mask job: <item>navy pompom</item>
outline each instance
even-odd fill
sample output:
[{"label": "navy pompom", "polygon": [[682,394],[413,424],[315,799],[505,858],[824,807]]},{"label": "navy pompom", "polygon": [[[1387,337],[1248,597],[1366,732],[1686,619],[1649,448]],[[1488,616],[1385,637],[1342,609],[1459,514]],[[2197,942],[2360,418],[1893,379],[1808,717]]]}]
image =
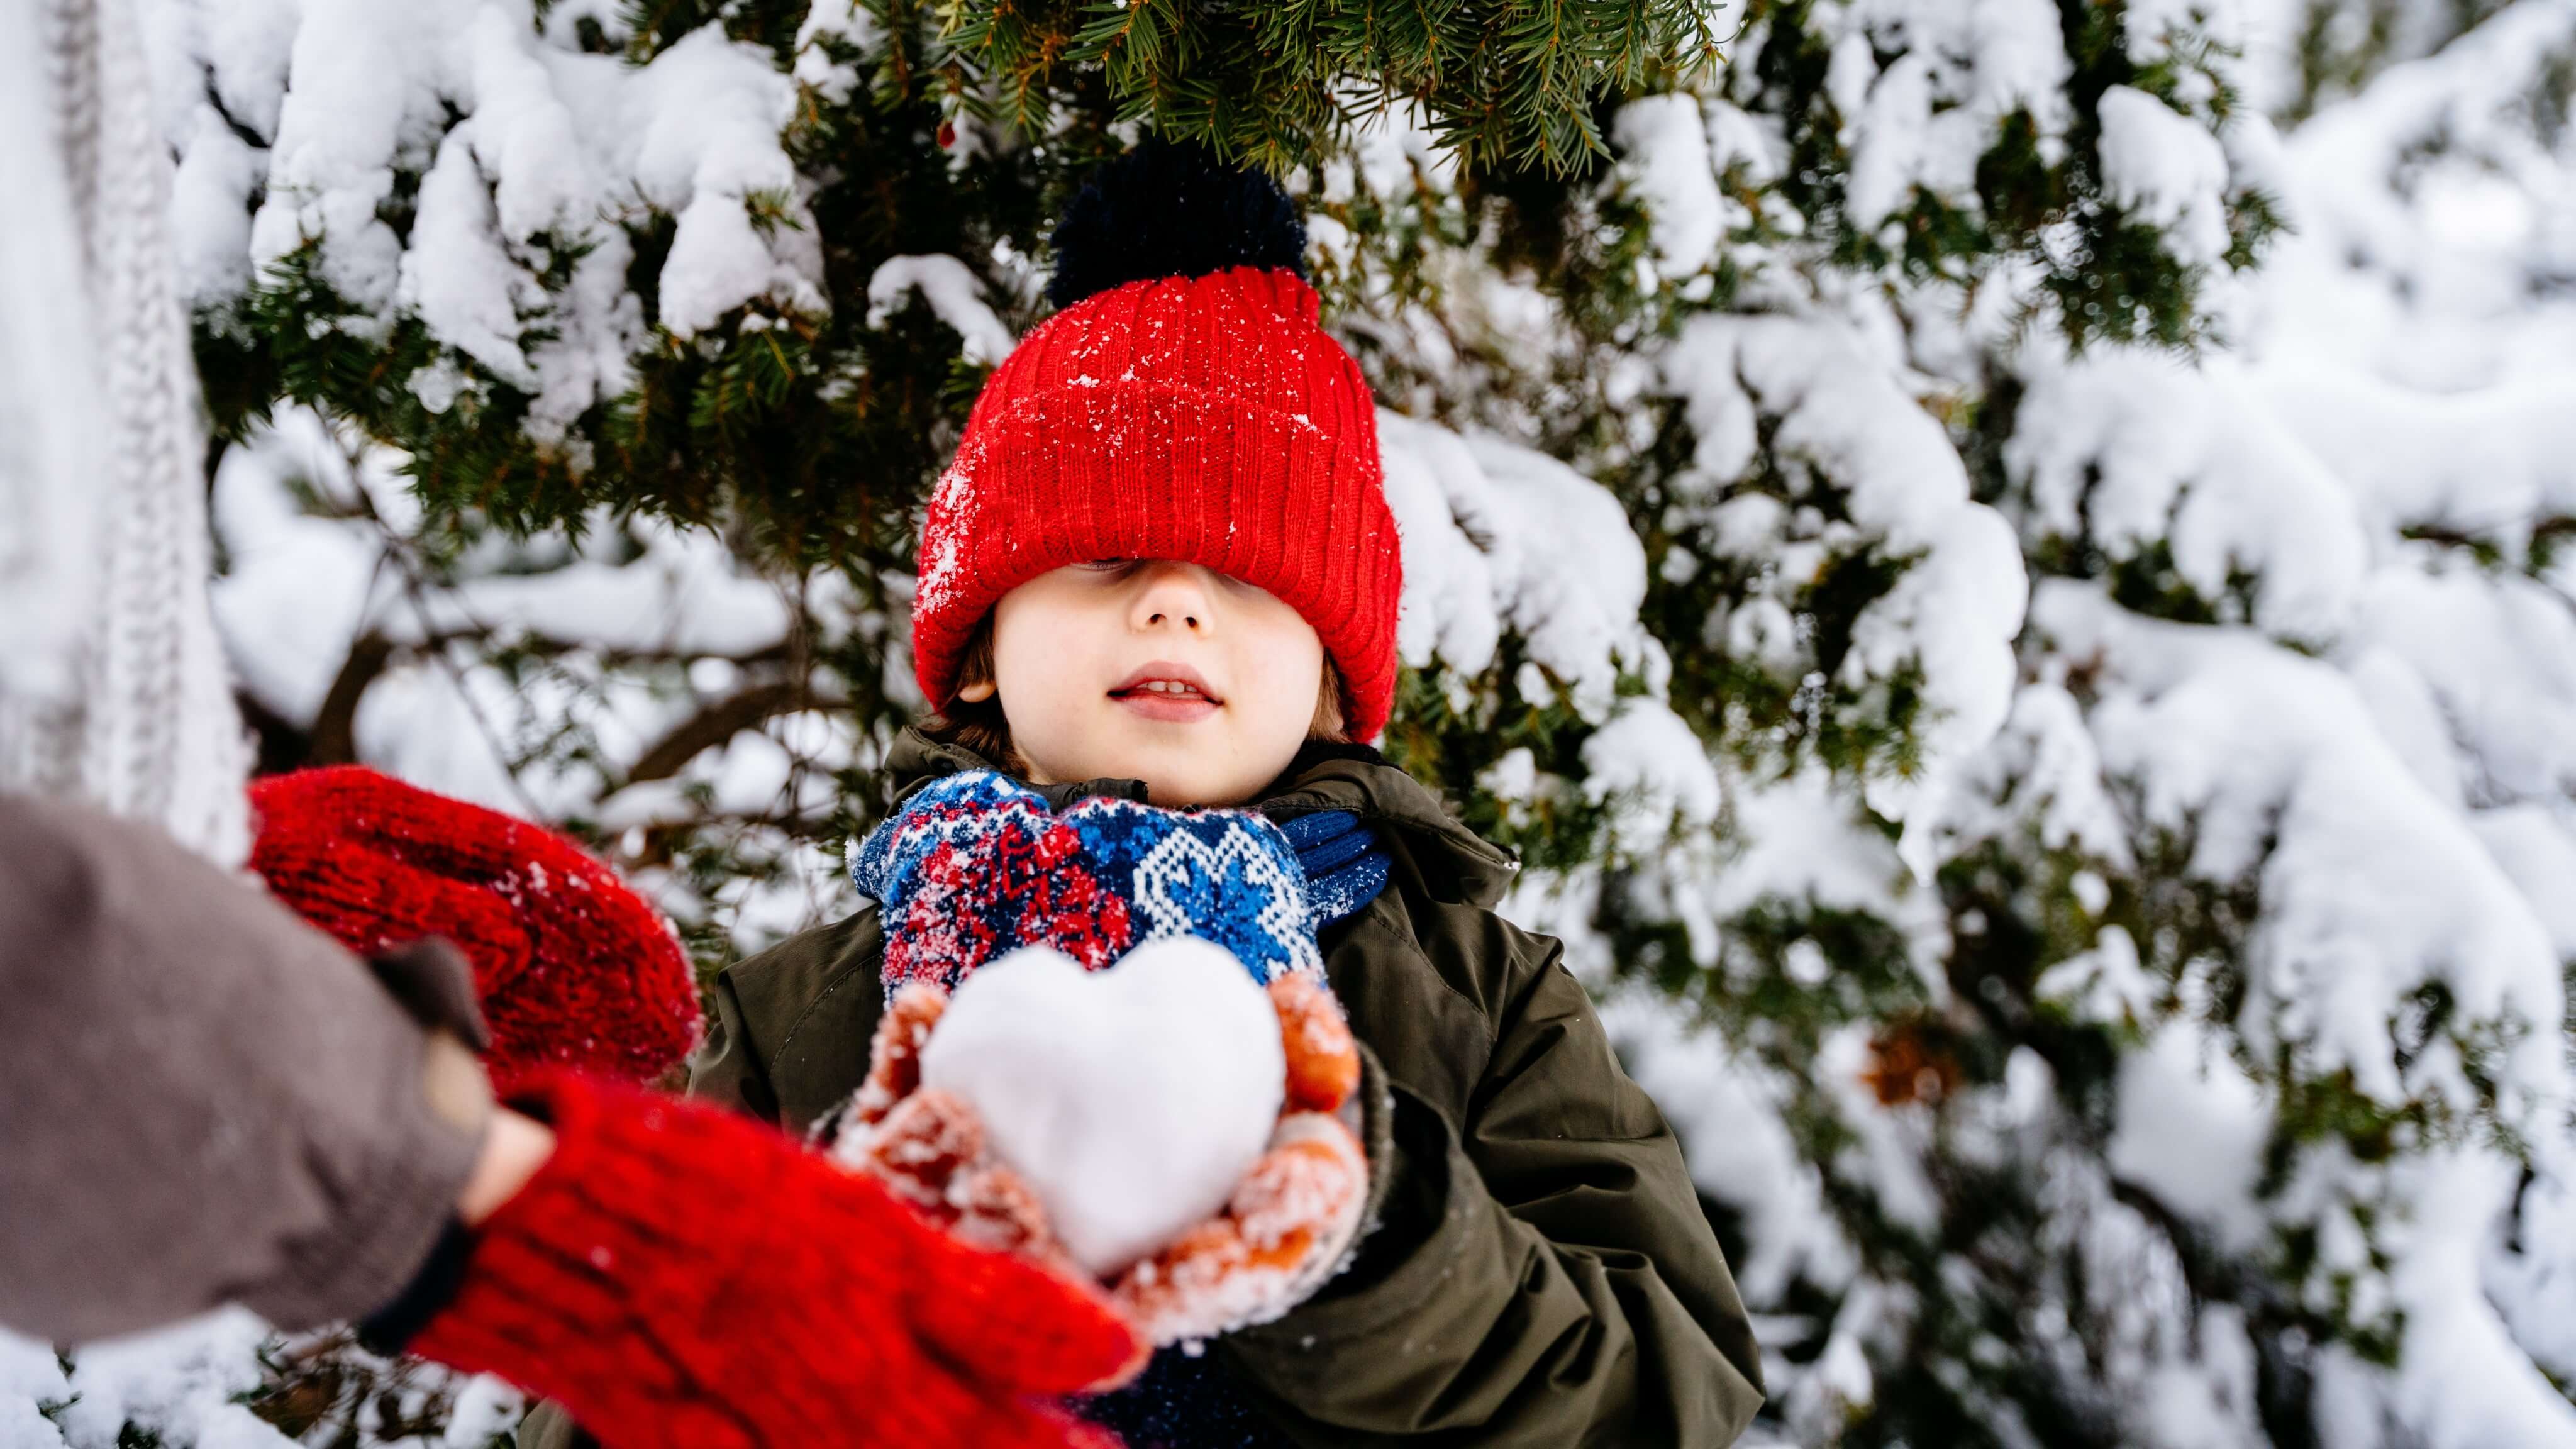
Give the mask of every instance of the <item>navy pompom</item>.
[{"label": "navy pompom", "polygon": [[1057,257],[1048,297],[1059,308],[1131,281],[1173,276],[1198,276],[1240,265],[1290,269],[1304,279],[1305,228],[1296,205],[1266,172],[1221,162],[1204,144],[1147,137],[1134,151],[1101,167],[1073,200],[1051,239]]}]

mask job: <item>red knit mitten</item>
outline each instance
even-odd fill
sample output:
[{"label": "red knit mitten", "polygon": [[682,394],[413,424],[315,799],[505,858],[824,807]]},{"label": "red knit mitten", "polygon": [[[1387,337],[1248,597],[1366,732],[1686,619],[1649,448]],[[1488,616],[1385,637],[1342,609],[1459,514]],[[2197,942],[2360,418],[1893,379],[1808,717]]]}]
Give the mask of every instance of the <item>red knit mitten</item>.
[{"label": "red knit mitten", "polygon": [[473,968],[477,995],[492,1038],[486,1064],[502,1089],[540,1064],[562,1064],[642,1082],[657,1077],[686,1055],[700,1032],[700,1014],[690,962],[658,911],[569,840],[533,824],[429,792],[359,766],[311,770],[255,781],[248,791],[258,826],[249,863],[282,902],[354,951],[367,956],[432,935],[461,946]]},{"label": "red knit mitten", "polygon": [[875,1182],[839,1169],[764,1126],[700,1105],[549,1072],[512,1104],[551,1122],[558,1145],[545,1167],[480,1227],[457,1292],[408,1345],[410,1351],[471,1371],[492,1372],[559,1402],[609,1449],[756,1449],[760,1446],[1039,1449],[1114,1449],[1116,1443],[1037,1400],[1123,1381],[1144,1361],[1144,1344],[1105,1300],[1082,1284],[1029,1261],[968,1246],[941,1232]]}]

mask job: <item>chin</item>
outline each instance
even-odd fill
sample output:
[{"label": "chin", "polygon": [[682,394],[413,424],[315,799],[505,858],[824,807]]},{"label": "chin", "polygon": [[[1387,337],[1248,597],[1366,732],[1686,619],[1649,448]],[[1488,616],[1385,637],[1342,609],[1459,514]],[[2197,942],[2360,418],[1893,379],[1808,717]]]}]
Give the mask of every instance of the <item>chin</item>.
[{"label": "chin", "polygon": [[1218,792],[1146,777],[1148,803],[1168,809],[1195,809],[1214,808],[1241,802],[1212,798]]},{"label": "chin", "polygon": [[1132,774],[1146,784],[1149,803],[1168,808],[1228,808],[1248,804],[1262,782],[1245,783],[1235,779],[1235,772],[1219,769],[1173,769],[1166,760],[1157,768],[1149,768]]},{"label": "chin", "polygon": [[1217,808],[1243,805],[1270,777],[1243,781],[1244,765],[1213,739],[1189,739],[1196,726],[1136,728],[1136,721],[1116,720],[1120,728],[1101,731],[1072,765],[1071,773],[1058,772],[1061,779],[1138,779],[1146,785],[1148,803],[1165,808]]},{"label": "chin", "polygon": [[1150,752],[1135,762],[1135,767],[1121,772],[1125,777],[1139,779],[1145,784],[1149,803],[1171,809],[1209,804],[1209,782],[1204,772],[1183,766],[1176,769],[1167,752]]}]

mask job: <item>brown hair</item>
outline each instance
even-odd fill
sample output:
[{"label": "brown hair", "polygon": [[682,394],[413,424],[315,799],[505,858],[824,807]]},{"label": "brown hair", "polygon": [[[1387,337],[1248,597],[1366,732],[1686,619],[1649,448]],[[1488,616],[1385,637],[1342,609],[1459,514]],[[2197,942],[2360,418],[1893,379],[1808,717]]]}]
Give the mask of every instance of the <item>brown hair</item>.
[{"label": "brown hair", "polygon": [[[994,762],[1007,772],[1024,775],[1029,767],[1014,747],[998,695],[975,702],[953,697],[956,690],[993,682],[996,674],[992,617],[989,613],[972,633],[962,653],[948,708],[920,722],[923,734],[940,743],[958,745]],[[1347,744],[1347,684],[1339,667],[1326,655],[1315,713],[1308,729],[1308,740]]]}]

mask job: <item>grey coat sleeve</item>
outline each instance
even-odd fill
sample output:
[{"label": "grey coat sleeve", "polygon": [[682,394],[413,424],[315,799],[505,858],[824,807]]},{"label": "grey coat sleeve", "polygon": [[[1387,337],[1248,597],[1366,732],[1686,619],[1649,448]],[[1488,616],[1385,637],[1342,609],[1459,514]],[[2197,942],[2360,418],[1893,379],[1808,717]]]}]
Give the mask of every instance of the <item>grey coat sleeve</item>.
[{"label": "grey coat sleeve", "polygon": [[492,1109],[482,1072],[458,1032],[426,1028],[413,1016],[457,995],[422,976],[440,968],[417,952],[378,975],[247,882],[194,857],[152,829],[65,804],[0,793],[0,1145],[0,1324],[65,1343],[135,1329],[238,1301],[286,1328],[354,1318],[394,1298],[419,1268],[452,1214]]}]

